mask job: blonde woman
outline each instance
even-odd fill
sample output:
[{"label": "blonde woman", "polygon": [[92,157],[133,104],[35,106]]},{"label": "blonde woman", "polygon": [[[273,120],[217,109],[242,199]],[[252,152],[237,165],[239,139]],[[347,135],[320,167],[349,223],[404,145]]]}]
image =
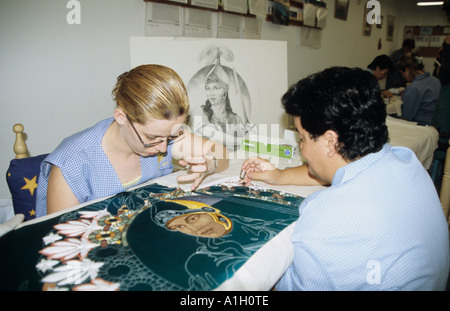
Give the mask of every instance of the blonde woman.
[{"label": "blonde woman", "polygon": [[159,65],[141,65],[119,76],[112,93],[117,105],[112,117],[102,121],[90,128],[66,138],[42,163],[37,192],[36,211],[38,217],[61,210],[95,199],[113,195],[126,190],[131,187],[170,173],[173,171],[172,158],[178,159],[181,166],[191,166],[189,174],[178,177],[181,182],[192,182],[192,189],[196,188],[207,175],[222,171],[227,168],[226,149],[221,145],[192,134],[184,127],[190,107],[185,86],[178,74],[170,68]]}]

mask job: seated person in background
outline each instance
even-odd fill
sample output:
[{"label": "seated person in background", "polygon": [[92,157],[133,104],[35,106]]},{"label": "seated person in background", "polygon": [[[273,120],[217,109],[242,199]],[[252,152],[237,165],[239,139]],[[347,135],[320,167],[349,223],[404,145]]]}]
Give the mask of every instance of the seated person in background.
[{"label": "seated person in background", "polygon": [[410,54],[409,54],[402,57],[397,64],[397,68],[405,79],[410,83],[403,92],[402,99],[402,119],[415,122],[426,125],[431,125],[438,102],[441,85],[439,80],[428,73],[424,71],[424,67],[421,58]]},{"label": "seated person in background", "polygon": [[[406,85],[406,81],[401,74],[397,69],[392,69],[389,73],[387,77],[386,84],[386,89],[405,87]],[[394,65],[400,60],[403,55],[407,54],[412,53],[415,47],[415,39],[405,39],[402,44],[402,48],[395,51],[391,56],[392,61]]]},{"label": "seated person in background", "polygon": [[[365,70],[334,67],[306,78],[291,87],[283,97],[282,102],[287,113],[293,116],[300,140],[300,152],[308,165],[297,171],[299,180],[308,181],[312,176],[332,186],[312,194],[303,201],[299,208],[300,216],[296,223],[291,239],[294,250],[293,261],[277,285],[276,290],[444,290],[449,272],[449,237],[447,223],[434,185],[428,173],[410,149],[402,147],[392,147],[388,142],[388,130],[386,124],[386,110],[376,79]],[[268,161],[256,157],[245,161],[241,168],[247,171],[246,182],[256,179],[265,181],[283,179],[284,171],[275,169]]]},{"label": "seated person in background", "polygon": [[[379,55],[369,64],[367,68],[369,72],[371,72],[376,78],[379,82],[384,81],[387,77],[390,71],[394,70],[394,65],[392,61],[389,56],[385,55]],[[382,90],[382,95],[385,97],[392,97],[393,95],[390,91],[386,89],[386,85],[382,86],[380,84],[380,86]]]},{"label": "seated person in background", "polygon": [[221,145],[194,135],[187,131],[184,126],[190,106],[185,86],[178,74],[171,69],[160,65],[144,65],[135,68],[119,76],[113,93],[117,106],[113,113],[113,117],[103,120],[92,127],[66,138],[42,163],[37,192],[36,208],[38,217],[95,199],[114,195],[131,187],[170,173],[173,169],[172,158],[178,159],[181,166],[191,165],[190,174],[179,177],[179,181],[193,181],[192,187],[194,190],[207,175],[224,170],[228,165],[225,148]]},{"label": "seated person in background", "polygon": [[402,48],[397,50],[392,53],[391,58],[393,63],[396,64],[405,54],[409,54],[412,53],[412,52],[415,47],[415,40],[413,39],[405,39],[402,44]]}]

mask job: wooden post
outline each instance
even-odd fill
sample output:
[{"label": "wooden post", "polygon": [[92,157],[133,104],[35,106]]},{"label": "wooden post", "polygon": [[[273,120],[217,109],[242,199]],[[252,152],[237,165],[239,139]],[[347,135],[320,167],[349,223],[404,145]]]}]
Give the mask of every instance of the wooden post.
[{"label": "wooden post", "polygon": [[25,158],[29,157],[29,153],[27,147],[27,146],[23,137],[24,126],[22,124],[18,123],[13,126],[13,130],[16,134],[16,137],[13,149],[15,154],[16,154],[15,158],[18,159]]}]

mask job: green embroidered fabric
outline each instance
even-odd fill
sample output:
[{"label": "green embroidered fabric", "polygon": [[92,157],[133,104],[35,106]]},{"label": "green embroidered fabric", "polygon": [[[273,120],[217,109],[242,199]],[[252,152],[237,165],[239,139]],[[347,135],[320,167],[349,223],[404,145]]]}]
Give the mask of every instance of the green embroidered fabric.
[{"label": "green embroidered fabric", "polygon": [[233,275],[255,252],[298,218],[298,207],[304,198],[278,191],[241,186],[218,185],[187,193],[180,189],[153,184],[131,191],[122,193],[110,198],[48,220],[12,231],[0,239],[2,277],[0,281],[0,290],[44,290],[51,289],[74,290],[105,290],[198,291],[213,290]]}]

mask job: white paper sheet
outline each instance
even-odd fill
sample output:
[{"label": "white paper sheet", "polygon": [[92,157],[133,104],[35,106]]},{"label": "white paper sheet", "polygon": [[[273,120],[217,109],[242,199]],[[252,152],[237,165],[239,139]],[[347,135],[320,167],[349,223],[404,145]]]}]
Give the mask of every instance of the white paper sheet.
[{"label": "white paper sheet", "polygon": [[242,27],[242,38],[245,39],[261,39],[261,20],[257,18],[242,17],[242,22],[243,20]]},{"label": "white paper sheet", "polygon": [[207,38],[212,36],[212,13],[208,11],[200,10],[185,8],[184,13],[185,11],[185,18],[184,35],[188,37],[202,37]]},{"label": "white paper sheet", "polygon": [[[207,99],[205,89],[205,74],[212,61],[216,62],[217,53],[220,52],[220,65],[226,69],[230,81],[228,93],[229,101],[233,112],[243,120],[248,120],[248,126],[257,125],[265,125],[269,128],[273,125],[279,125],[279,133],[288,127],[287,117],[280,103],[280,99],[287,89],[287,44],[282,41],[218,39],[158,37],[131,37],[131,66],[134,67],[139,65],[152,63],[161,64],[173,68],[181,77],[187,86],[191,108],[191,115],[193,119],[197,116],[203,117],[202,107]],[[216,138],[210,138],[214,140],[223,132],[217,132]],[[240,147],[240,138],[237,142]]]},{"label": "white paper sheet", "polygon": [[326,27],[327,21],[327,16],[328,10],[325,8],[318,7],[316,14],[317,22],[317,27],[323,29],[327,28]]},{"label": "white paper sheet", "polygon": [[242,17],[237,15],[227,14],[223,13],[219,13],[218,18],[218,37],[220,38],[239,39],[241,36],[241,21]]},{"label": "white paper sheet", "polygon": [[267,13],[267,1],[265,0],[249,0],[249,10],[250,14],[253,14],[259,16],[265,17]]},{"label": "white paper sheet", "polygon": [[304,3],[304,8],[303,19],[304,25],[314,27],[315,25],[316,17],[316,13],[317,7],[309,3]]},{"label": "white paper sheet", "polygon": [[182,29],[180,24],[180,20],[181,8],[176,6],[166,5],[159,4],[146,2],[146,15],[145,34],[148,36],[182,36]]},{"label": "white paper sheet", "polygon": [[247,3],[247,1],[237,0],[223,0],[223,2],[224,10],[227,11],[241,13],[245,14],[248,10]]},{"label": "white paper sheet", "polygon": [[321,47],[322,35],[322,30],[313,28],[303,27],[302,29],[301,27],[300,38],[300,46],[315,48],[319,48]]}]

